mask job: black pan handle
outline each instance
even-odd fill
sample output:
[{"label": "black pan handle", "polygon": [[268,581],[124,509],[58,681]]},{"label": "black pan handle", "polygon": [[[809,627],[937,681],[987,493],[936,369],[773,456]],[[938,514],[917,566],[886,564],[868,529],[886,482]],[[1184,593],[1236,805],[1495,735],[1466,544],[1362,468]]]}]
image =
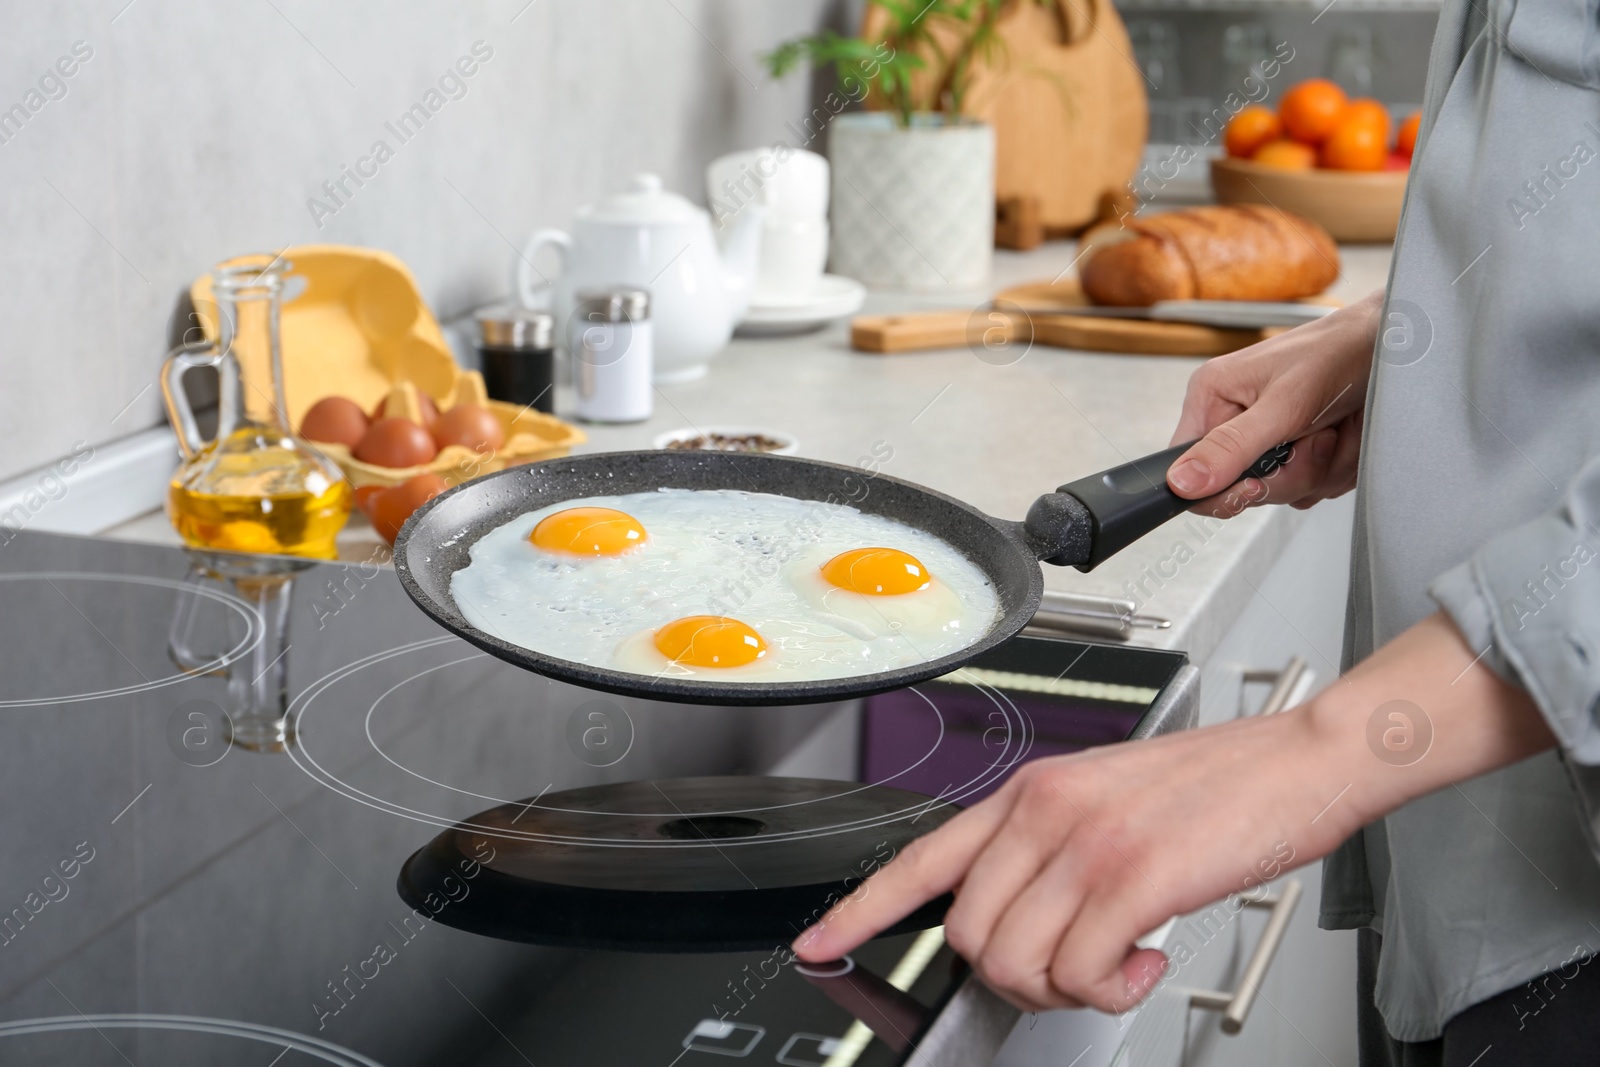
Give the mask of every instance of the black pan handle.
[{"label": "black pan handle", "polygon": [[[1090,571],[1104,560],[1193,506],[1197,502],[1180,497],[1169,488],[1166,480],[1169,467],[1197,442],[1185,443],[1061,486],[1055,492],[1037,501],[1024,524],[1028,539],[1040,547],[1046,561]],[[1268,451],[1240,477],[1267,478],[1286,462],[1292,453],[1292,445],[1286,443]],[[1060,524],[1077,525],[1087,521],[1087,539],[1074,529],[1069,536]]]}]

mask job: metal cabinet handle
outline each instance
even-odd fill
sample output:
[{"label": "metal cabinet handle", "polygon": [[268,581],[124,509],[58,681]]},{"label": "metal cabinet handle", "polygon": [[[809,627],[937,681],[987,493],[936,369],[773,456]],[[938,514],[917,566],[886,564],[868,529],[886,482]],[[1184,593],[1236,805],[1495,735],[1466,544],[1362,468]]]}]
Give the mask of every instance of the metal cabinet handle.
[{"label": "metal cabinet handle", "polygon": [[1284,882],[1278,892],[1240,897],[1245,906],[1271,909],[1268,920],[1254,952],[1248,961],[1233,992],[1211,991],[1193,991],[1190,996],[1190,1008],[1223,1012],[1220,1027],[1224,1033],[1232,1035],[1240,1032],[1267,972],[1282,942],[1303,891],[1301,882],[1292,879]]},{"label": "metal cabinet handle", "polygon": [[1272,688],[1257,714],[1261,716],[1277,714],[1298,702],[1315,681],[1315,674],[1301,656],[1295,654],[1281,670],[1244,670],[1242,680],[1247,683],[1272,683]]}]

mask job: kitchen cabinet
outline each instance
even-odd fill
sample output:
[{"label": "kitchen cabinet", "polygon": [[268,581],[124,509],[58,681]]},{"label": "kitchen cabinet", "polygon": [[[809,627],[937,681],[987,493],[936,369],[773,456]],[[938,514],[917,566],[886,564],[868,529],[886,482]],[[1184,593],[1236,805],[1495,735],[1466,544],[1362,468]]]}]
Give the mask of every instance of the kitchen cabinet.
[{"label": "kitchen cabinet", "polygon": [[[1342,644],[1353,504],[1353,494],[1312,508],[1292,541],[1207,663],[1202,665],[1201,722],[1222,721],[1258,709],[1267,683],[1248,681],[1299,656],[1314,673],[1317,689],[1336,679]],[[1318,930],[1321,862],[1297,869],[1285,877],[1299,881],[1305,891],[1246,1023],[1237,1035],[1222,1034],[1215,1014],[1195,1012],[1183,1067],[1298,1067],[1355,1065],[1355,933]],[[1246,912],[1243,936],[1253,946],[1263,919]]]}]

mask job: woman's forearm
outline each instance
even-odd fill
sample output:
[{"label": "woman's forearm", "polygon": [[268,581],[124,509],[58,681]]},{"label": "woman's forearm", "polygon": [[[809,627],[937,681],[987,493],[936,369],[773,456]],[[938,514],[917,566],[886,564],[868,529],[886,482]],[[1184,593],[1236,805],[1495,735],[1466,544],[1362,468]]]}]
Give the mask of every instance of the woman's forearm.
[{"label": "woman's forearm", "polygon": [[1346,375],[1365,384],[1380,330],[1380,318],[1385,295],[1384,290],[1379,289],[1319,319],[1296,328],[1293,332],[1281,335],[1285,341],[1292,339],[1301,342],[1298,347],[1315,348],[1324,353],[1328,363],[1340,366]]},{"label": "woman's forearm", "polygon": [[1380,318],[1385,298],[1385,291],[1380,288],[1327,316],[1324,321],[1338,319],[1342,328],[1347,331],[1347,341],[1351,358],[1370,369],[1370,365],[1380,329]]},{"label": "woman's forearm", "polygon": [[1506,682],[1477,659],[1481,650],[1471,649],[1446,615],[1437,612],[1407,630],[1324,690],[1306,709],[1319,747],[1348,768],[1349,790],[1327,814],[1342,833],[1351,832],[1418,797],[1524,759],[1553,746],[1556,741],[1527,692]]}]

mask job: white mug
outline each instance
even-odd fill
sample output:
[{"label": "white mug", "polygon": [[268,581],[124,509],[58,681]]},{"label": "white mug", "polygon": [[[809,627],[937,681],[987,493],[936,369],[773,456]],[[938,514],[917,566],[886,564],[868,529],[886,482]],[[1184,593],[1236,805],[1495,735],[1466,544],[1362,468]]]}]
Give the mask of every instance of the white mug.
[{"label": "white mug", "polygon": [[789,219],[769,217],[764,224],[756,278],[751,297],[753,303],[767,305],[804,302],[811,297],[824,270],[828,254],[829,226],[826,219]]},{"label": "white mug", "polygon": [[790,149],[782,145],[731,153],[713,161],[706,171],[708,208],[719,225],[726,219],[737,215],[746,203],[760,203],[767,208],[768,218],[823,219],[827,217],[830,182],[829,163],[824,157],[804,150]]}]

